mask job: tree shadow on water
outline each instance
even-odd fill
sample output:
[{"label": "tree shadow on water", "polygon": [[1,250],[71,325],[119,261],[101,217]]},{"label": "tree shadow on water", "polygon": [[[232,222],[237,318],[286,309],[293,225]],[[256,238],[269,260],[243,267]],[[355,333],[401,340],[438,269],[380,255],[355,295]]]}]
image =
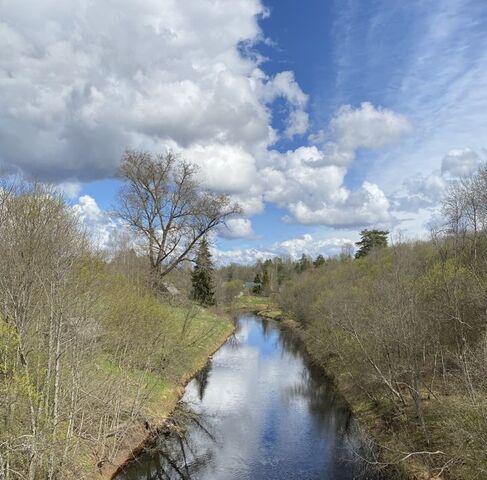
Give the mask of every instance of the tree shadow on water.
[{"label": "tree shadow on water", "polygon": [[215,438],[205,425],[202,417],[194,412],[184,403],[180,402],[171,417],[160,431],[154,441],[145,449],[143,453],[125,467],[123,471],[114,478],[114,480],[188,480],[195,479],[194,475],[212,459],[211,449],[202,454],[200,442],[195,441],[195,437],[205,440],[205,444],[214,445]]}]

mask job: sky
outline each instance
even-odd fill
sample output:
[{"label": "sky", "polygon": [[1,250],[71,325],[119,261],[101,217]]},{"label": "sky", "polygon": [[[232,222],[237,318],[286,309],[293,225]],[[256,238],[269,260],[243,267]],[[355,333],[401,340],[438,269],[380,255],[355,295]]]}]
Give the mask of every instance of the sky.
[{"label": "sky", "polygon": [[200,180],[206,189],[231,195],[243,208],[242,217],[232,219],[214,237],[214,252],[218,262],[249,262],[275,255],[337,255],[343,246],[356,241],[362,228],[385,228],[401,238],[426,238],[449,183],[476,170],[487,157],[487,2],[483,0],[215,0],[3,0],[0,4],[0,175],[14,175],[53,183],[62,191],[98,246],[110,248],[121,227],[110,215],[119,185],[115,175],[124,149],[132,148],[161,153],[169,148],[200,166]]}]

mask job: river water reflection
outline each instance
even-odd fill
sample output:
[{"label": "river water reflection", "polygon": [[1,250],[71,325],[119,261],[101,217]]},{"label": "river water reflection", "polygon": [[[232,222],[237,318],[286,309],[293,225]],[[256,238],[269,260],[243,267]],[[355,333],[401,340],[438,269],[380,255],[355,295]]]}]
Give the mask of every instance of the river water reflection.
[{"label": "river water reflection", "polygon": [[187,386],[183,400],[197,416],[197,420],[190,423],[182,441],[161,438],[160,448],[143,455],[116,480],[146,480],[187,478],[202,480],[344,480],[377,478],[365,470],[365,466],[356,455],[361,446],[350,412],[326,377],[308,361],[300,343],[293,334],[272,321],[263,320],[251,314],[245,314],[238,317],[235,337],[228,340],[199,375]]}]

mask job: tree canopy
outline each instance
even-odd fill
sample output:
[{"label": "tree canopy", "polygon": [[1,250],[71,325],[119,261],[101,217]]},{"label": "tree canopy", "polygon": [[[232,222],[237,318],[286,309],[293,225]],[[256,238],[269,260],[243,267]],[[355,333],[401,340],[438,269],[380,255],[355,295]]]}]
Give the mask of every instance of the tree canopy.
[{"label": "tree canopy", "polygon": [[358,248],[358,249],[354,257],[358,259],[367,255],[375,248],[380,248],[387,247],[388,243],[388,238],[389,232],[381,230],[368,230],[366,229],[361,231],[361,240],[355,244]]},{"label": "tree canopy", "polygon": [[240,213],[241,209],[236,203],[232,203],[228,196],[215,194],[204,189],[198,179],[196,166],[170,152],[154,156],[148,152],[138,151],[127,151],[122,160],[120,175],[124,183],[119,192],[119,205],[117,211],[119,217],[136,235],[143,243],[150,261],[152,287],[156,290],[162,286],[161,279],[188,257],[194,247],[207,233],[225,222],[230,216]]}]

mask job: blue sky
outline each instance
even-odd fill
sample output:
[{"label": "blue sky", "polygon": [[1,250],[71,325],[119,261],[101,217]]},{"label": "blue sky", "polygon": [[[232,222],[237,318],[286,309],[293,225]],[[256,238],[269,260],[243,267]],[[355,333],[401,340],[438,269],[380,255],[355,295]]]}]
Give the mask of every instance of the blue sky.
[{"label": "blue sky", "polygon": [[100,245],[109,248],[120,227],[108,216],[119,184],[112,179],[123,150],[128,147],[159,151],[170,147],[201,166],[203,184],[211,190],[228,193],[243,205],[245,213],[215,238],[215,253],[221,261],[250,261],[270,255],[335,254],[346,244],[355,241],[363,227],[382,227],[411,238],[424,237],[450,182],[475,170],[486,159],[487,105],[487,3],[482,0],[359,0],[322,1],[252,0],[182,2],[174,0],[123,0],[119,3],[66,0],[5,0],[0,7],[0,167],[4,175],[17,174],[58,184]]}]

